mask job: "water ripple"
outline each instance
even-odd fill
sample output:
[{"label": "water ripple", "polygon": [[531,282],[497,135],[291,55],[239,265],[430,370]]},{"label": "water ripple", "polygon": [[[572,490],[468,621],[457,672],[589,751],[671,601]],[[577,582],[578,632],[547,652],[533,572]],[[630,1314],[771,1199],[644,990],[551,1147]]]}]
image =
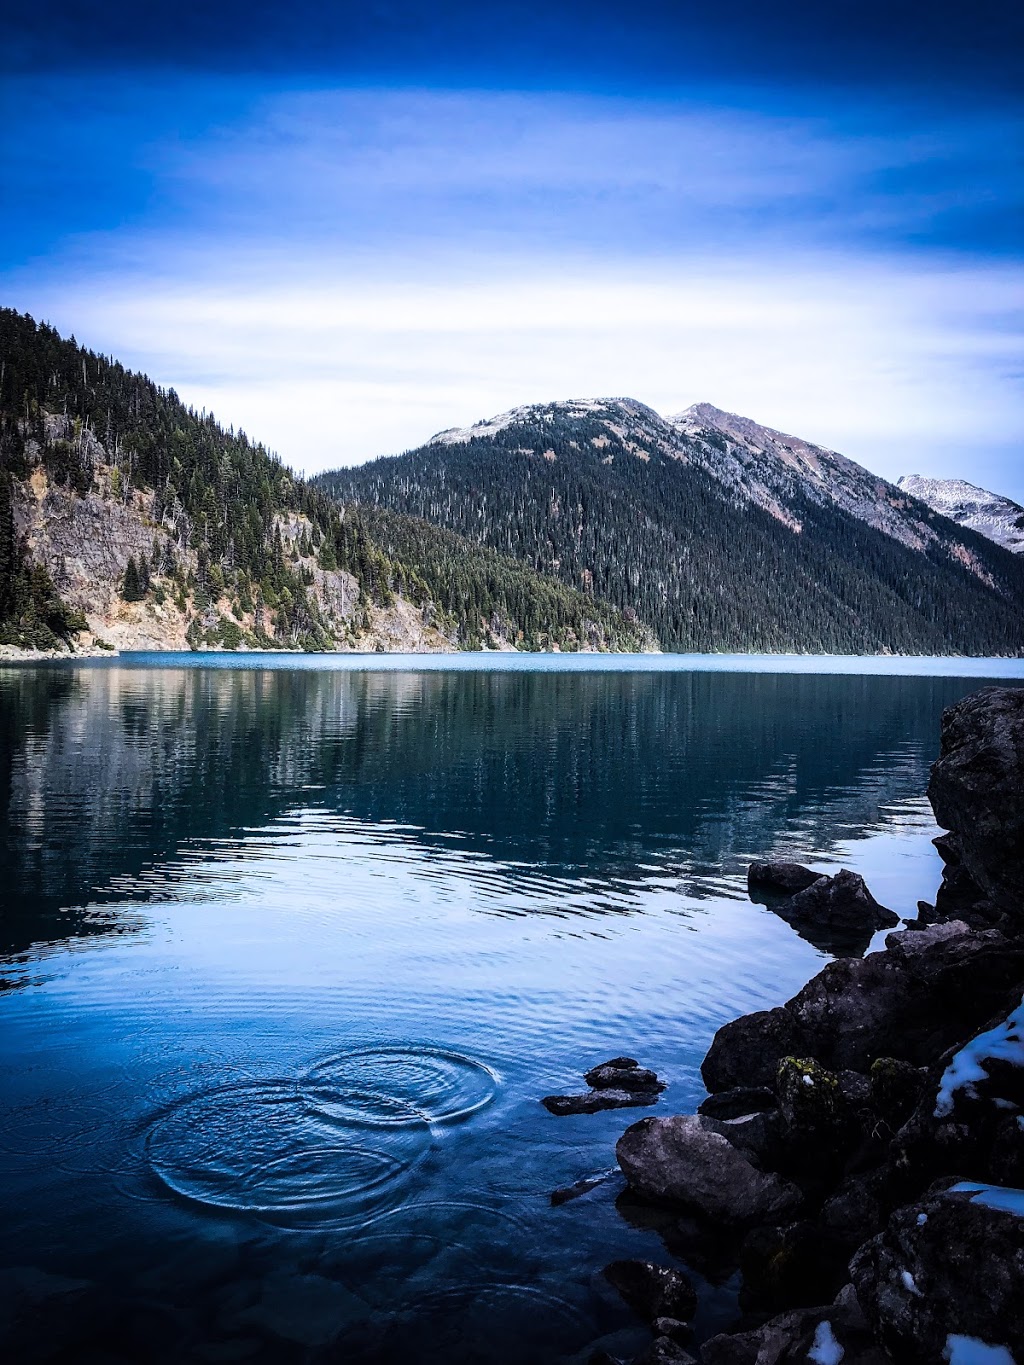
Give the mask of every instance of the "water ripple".
[{"label": "water ripple", "polygon": [[204,1205],[256,1214],[284,1227],[360,1220],[398,1203],[404,1181],[431,1140],[428,1124],[407,1122],[379,1142],[367,1142],[367,1126],[331,1121],[311,1110],[294,1079],[234,1083],[194,1095],[168,1107],[151,1124],[145,1141],[150,1167],[171,1191]]},{"label": "water ripple", "polygon": [[470,1057],[440,1048],[392,1046],[360,1049],[324,1059],[307,1071],[303,1088],[313,1107],[330,1118],[388,1126],[420,1122],[435,1124],[458,1122],[486,1106],[495,1096],[499,1077],[490,1067]]}]

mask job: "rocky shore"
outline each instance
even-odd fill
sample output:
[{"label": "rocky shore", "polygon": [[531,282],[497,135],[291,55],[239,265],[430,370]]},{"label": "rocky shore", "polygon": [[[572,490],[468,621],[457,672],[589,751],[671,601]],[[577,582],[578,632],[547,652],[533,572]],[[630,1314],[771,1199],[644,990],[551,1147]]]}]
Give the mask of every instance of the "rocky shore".
[{"label": "rocky shore", "polygon": [[[674,1263],[615,1262],[605,1275],[634,1311],[652,1326],[652,1342],[634,1365],[783,1365],[804,1361],[816,1365],[1024,1365],[1024,690],[989,687],[962,700],[943,714],[940,753],[927,792],[944,834],[936,841],[946,866],[934,905],[922,903],[918,920],[887,936],[884,950],[862,956],[874,931],[897,921],[851,872],[821,878],[794,864],[760,864],[751,869],[751,890],[812,940],[840,954],[785,1005],[739,1018],[720,1029],[701,1067],[708,1095],[696,1115],[646,1116],[623,1132],[615,1152],[628,1186],[618,1203],[623,1214],[657,1228]],[[731,1331],[694,1346],[687,1327],[697,1305],[686,1266],[722,1284],[739,1273],[739,1317]],[[611,1365],[615,1358],[598,1349],[590,1365]]]}]

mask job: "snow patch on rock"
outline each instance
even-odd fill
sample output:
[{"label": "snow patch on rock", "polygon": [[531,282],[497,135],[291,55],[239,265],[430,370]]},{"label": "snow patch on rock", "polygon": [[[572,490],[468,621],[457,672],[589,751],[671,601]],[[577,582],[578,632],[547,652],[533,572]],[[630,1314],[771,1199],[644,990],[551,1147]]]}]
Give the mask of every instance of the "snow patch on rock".
[{"label": "snow patch on rock", "polygon": [[951,1365],[1017,1365],[1016,1359],[1005,1345],[990,1345],[976,1338],[964,1335],[951,1334],[947,1337],[944,1358]]},{"label": "snow patch on rock", "polygon": [[1024,1068],[1024,999],[1020,1005],[1006,1020],[971,1040],[955,1054],[944,1072],[939,1085],[934,1112],[935,1118],[943,1118],[952,1113],[956,1094],[963,1089],[971,1093],[975,1085],[989,1078],[984,1062],[997,1059]]},{"label": "snow patch on rock", "polygon": [[827,1320],[823,1320],[817,1327],[813,1341],[808,1353],[808,1360],[813,1362],[817,1365],[840,1365],[845,1355],[844,1349],[836,1339],[831,1323]]}]

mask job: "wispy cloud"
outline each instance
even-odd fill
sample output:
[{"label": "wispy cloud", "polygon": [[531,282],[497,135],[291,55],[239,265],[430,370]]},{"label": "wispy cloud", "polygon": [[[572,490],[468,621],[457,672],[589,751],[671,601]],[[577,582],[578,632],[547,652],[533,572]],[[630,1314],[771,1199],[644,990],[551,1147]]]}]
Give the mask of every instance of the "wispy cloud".
[{"label": "wispy cloud", "polygon": [[[71,165],[64,231],[33,257],[11,236],[5,294],[11,301],[120,356],[275,446],[288,461],[310,470],[408,447],[436,431],[525,401],[624,392],[667,411],[704,398],[841,448],[891,477],[907,471],[962,473],[1022,495],[1024,479],[1011,455],[1022,428],[1017,368],[1021,283],[1004,227],[1020,188],[1011,170],[1008,114],[939,120],[890,108],[813,110],[767,100],[748,108],[726,91],[688,103],[484,92],[274,90],[243,82],[178,87],[187,114],[168,119],[172,87],[148,102],[129,84],[108,93],[95,113],[66,99],[41,141],[9,153],[23,172],[25,212],[50,223],[54,209],[28,191],[53,181],[45,160]],[[71,196],[91,178],[87,209],[77,215]]]}]

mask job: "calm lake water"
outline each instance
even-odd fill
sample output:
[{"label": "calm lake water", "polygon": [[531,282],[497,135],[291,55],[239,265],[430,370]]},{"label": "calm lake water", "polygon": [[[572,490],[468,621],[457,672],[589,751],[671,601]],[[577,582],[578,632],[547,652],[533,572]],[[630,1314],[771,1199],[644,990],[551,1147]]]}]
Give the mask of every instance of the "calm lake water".
[{"label": "calm lake water", "polygon": [[[599,1336],[624,1355],[648,1339],[601,1280],[600,1267],[616,1256],[666,1257],[658,1236],[617,1210],[618,1178],[559,1208],[550,1191],[613,1167],[616,1136],[642,1113],[692,1112],[704,1094],[697,1067],[718,1025],[740,1013],[782,1002],[820,968],[826,956],[745,894],[745,864],[770,853],[862,872],[877,897],[903,915],[934,894],[940,871],[924,789],[943,707],[1014,664],[868,660],[860,673],[806,660],[367,660],[137,656],[97,665],[0,668],[0,1348],[21,1361],[112,1362],[556,1362],[582,1359]],[[671,1085],[657,1108],[555,1119],[538,1104],[543,1094],[580,1087],[584,1068],[623,1051],[656,1068]],[[735,1286],[699,1279],[698,1340],[729,1318]]]}]

